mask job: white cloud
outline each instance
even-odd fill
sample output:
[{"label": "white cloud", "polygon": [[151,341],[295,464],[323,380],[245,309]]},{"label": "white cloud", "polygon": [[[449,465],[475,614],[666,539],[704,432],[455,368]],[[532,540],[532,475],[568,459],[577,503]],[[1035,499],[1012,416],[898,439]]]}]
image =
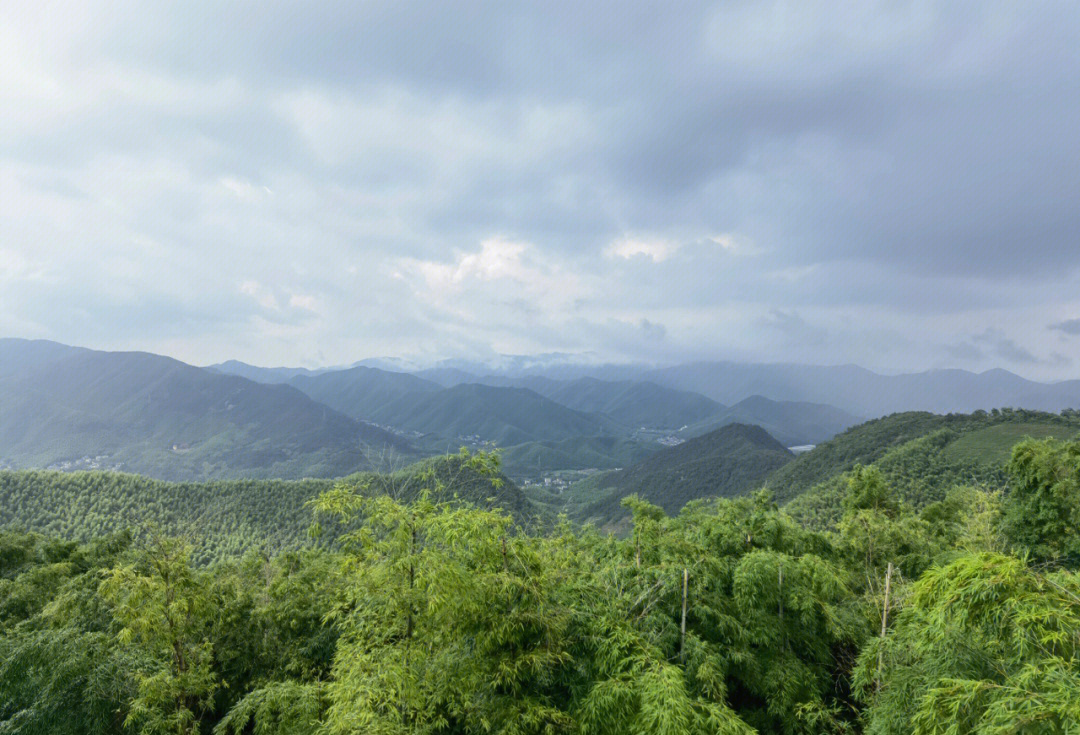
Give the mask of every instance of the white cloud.
[{"label": "white cloud", "polygon": [[277,310],[281,308],[276,297],[272,291],[256,281],[252,280],[247,280],[240,284],[239,290],[243,294],[252,298],[261,306],[266,309]]},{"label": "white cloud", "polygon": [[254,203],[259,201],[267,195],[271,193],[267,187],[261,187],[247,181],[232,177],[221,177],[220,182],[221,186],[231,192],[240,200],[249,203]]},{"label": "white cloud", "polygon": [[318,312],[318,301],[316,297],[312,295],[292,294],[289,300],[290,307],[297,308],[312,312]]},{"label": "white cloud", "polygon": [[760,254],[762,251],[750,238],[734,233],[723,233],[716,235],[708,236],[706,239],[721,248],[726,252],[732,255],[747,256]]},{"label": "white cloud", "polygon": [[673,256],[680,248],[680,244],[673,240],[664,238],[625,237],[614,241],[605,250],[605,254],[609,257],[626,259],[628,260],[637,257],[645,257],[657,263],[664,261]]}]

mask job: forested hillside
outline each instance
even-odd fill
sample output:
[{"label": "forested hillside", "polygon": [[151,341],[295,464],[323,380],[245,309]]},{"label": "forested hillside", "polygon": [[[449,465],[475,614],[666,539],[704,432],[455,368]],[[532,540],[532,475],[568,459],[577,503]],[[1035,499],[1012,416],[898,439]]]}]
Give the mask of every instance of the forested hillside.
[{"label": "forested hillside", "polygon": [[591,377],[585,377],[574,380],[558,380],[544,377],[518,378],[500,378],[489,376],[479,380],[487,384],[526,388],[568,407],[582,412],[603,414],[631,430],[641,427],[654,428],[677,429],[685,425],[695,423],[720,413],[725,407],[700,394],[667,388],[645,381],[606,381]]},{"label": "forested hillside", "polygon": [[464,437],[474,437],[506,446],[534,441],[549,441],[581,436],[594,436],[613,433],[618,429],[605,417],[572,410],[527,389],[494,387],[478,384],[463,384],[436,392],[412,392],[386,404],[371,416],[375,422],[459,442]]},{"label": "forested hillside", "polygon": [[553,468],[568,470],[603,469],[623,468],[636,463],[656,452],[662,450],[662,446],[654,441],[641,441],[626,438],[601,436],[573,438],[556,441],[530,442],[509,447],[501,451],[504,470],[511,476],[535,476]]},{"label": "forested hillside", "polygon": [[591,484],[595,487],[596,499],[581,512],[583,518],[607,524],[627,515],[621,504],[622,497],[635,494],[671,513],[676,513],[689,501],[704,498],[737,496],[759,488],[776,469],[792,461],[793,455],[759,426],[733,424],[679,445],[663,449],[625,469],[600,475]]},{"label": "forested hillside", "polygon": [[861,419],[832,406],[803,402],[773,401],[761,396],[751,396],[712,416],[686,427],[679,432],[680,437],[700,436],[722,426],[738,423],[760,426],[776,439],[787,446],[816,445],[857,424],[862,423]]},{"label": "forested hillside", "polygon": [[[434,501],[442,491],[436,477],[418,475],[405,500],[339,485],[318,495],[311,509],[323,524],[351,530],[315,548],[276,552],[257,544],[243,557],[200,566],[188,540],[155,533],[98,535],[83,542],[12,530],[0,533],[0,731],[32,735],[103,735],[129,733],[316,735],[320,733],[646,733],[662,735],[942,735],[946,733],[1069,735],[1080,718],[1080,444],[1045,440],[1016,445],[1007,462],[1008,496],[968,487],[916,513],[875,470],[857,470],[845,479],[840,519],[815,532],[801,526],[763,494],[691,505],[676,517],[633,495],[623,502],[633,517],[625,540],[561,526],[544,533],[529,532],[502,512]],[[490,481],[495,469],[489,456],[460,457],[478,479]]]},{"label": "forested hillside", "polygon": [[108,472],[0,471],[0,527],[16,527],[39,533],[81,541],[130,529],[158,528],[162,533],[187,535],[193,547],[192,557],[198,564],[235,556],[257,549],[270,553],[308,545],[308,532],[314,519],[309,503],[339,484],[365,494],[386,494],[403,501],[415,499],[422,484],[439,483],[438,498],[502,508],[524,525],[539,519],[539,515],[517,486],[503,475],[482,476],[471,470],[467,462],[457,456],[427,460],[393,472],[355,474],[342,479],[268,480],[238,480],[176,483],[159,481],[136,475]]},{"label": "forested hillside", "polygon": [[[315,400],[357,420],[366,421],[388,418],[387,414],[379,412],[387,405],[410,394],[423,395],[437,392],[442,389],[438,384],[404,373],[397,373],[361,366],[348,369],[327,372],[317,375],[301,375],[292,378],[287,382]],[[404,422],[391,421],[394,426],[403,426]]]},{"label": "forested hillside", "polygon": [[789,512],[804,522],[820,525],[837,519],[842,512],[840,504],[846,473],[859,465],[875,465],[900,498],[918,508],[943,499],[948,490],[959,484],[1002,491],[1007,487],[1004,466],[1013,445],[1025,438],[1049,438],[1070,439],[1080,434],[1080,415],[1073,412],[1056,414],[1028,411],[1005,410],[967,415],[899,414],[858,426],[801,456],[769,477],[769,484],[780,500],[790,500]]},{"label": "forested hillside", "polygon": [[0,341],[0,364],[6,365],[0,378],[0,457],[16,467],[78,466],[91,463],[166,479],[202,479],[246,476],[269,477],[341,476],[368,467],[366,448],[411,453],[408,443],[389,433],[351,419],[309,399],[291,386],[258,384],[240,377],[221,375],[150,353],[107,353],[18,340]]}]

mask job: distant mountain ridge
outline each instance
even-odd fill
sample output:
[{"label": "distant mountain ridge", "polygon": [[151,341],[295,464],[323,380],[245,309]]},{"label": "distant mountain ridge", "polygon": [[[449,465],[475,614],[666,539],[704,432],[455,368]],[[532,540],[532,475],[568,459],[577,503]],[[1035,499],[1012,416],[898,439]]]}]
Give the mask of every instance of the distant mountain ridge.
[{"label": "distant mountain ridge", "polygon": [[731,404],[751,395],[760,395],[776,401],[798,401],[832,405],[853,414],[870,418],[903,411],[921,410],[937,413],[969,413],[975,410],[1008,407],[1058,412],[1064,409],[1080,407],[1080,379],[1048,384],[1031,381],[1001,369],[977,373],[957,369],[937,370],[892,376],[882,375],[854,365],[828,366],[809,366],[786,364],[746,364],[717,362],[689,364],[649,371],[643,376],[658,383],[683,390],[697,391],[719,402]]},{"label": "distant mountain ridge", "polygon": [[603,416],[575,411],[527,389],[494,387],[480,384],[463,384],[433,392],[425,391],[411,392],[387,404],[371,415],[375,422],[451,439],[473,436],[505,446],[534,441],[556,440],[579,436],[597,436],[615,433],[615,427]]},{"label": "distant mountain ridge", "polygon": [[225,375],[231,375],[245,378],[257,382],[271,384],[285,383],[297,376],[310,376],[332,371],[335,369],[315,370],[298,367],[258,367],[235,360],[229,360],[224,362],[208,366],[204,369]]},{"label": "distant mountain ridge", "polygon": [[725,425],[738,423],[758,425],[787,447],[818,444],[855,425],[862,423],[862,419],[833,406],[797,401],[775,401],[755,394],[723,410],[720,414],[710,417],[679,432],[679,436],[688,438],[701,435]]},{"label": "distant mountain ridge", "polygon": [[[314,375],[301,374],[294,377],[287,382],[315,400],[325,404],[357,420],[376,420],[385,406],[410,394],[433,394],[443,389],[441,385],[407,373],[393,372],[365,366],[351,368]],[[399,422],[391,421],[395,426]]]},{"label": "distant mountain ridge", "polygon": [[485,376],[475,381],[488,385],[525,388],[536,392],[553,401],[582,412],[602,414],[630,429],[641,427],[675,429],[720,414],[726,407],[700,394],[667,388],[651,382],[626,380],[606,381],[591,377],[583,377],[568,381],[539,376],[516,378]]},{"label": "distant mountain ridge", "polygon": [[344,475],[367,467],[364,447],[412,453],[408,443],[392,434],[344,416],[287,385],[268,385],[191,366],[168,357],[138,352],[101,352],[47,343],[3,339],[0,346],[0,457],[17,467],[40,467],[104,456],[103,464],[163,479],[180,480],[252,476],[302,477]]},{"label": "distant mountain ridge", "polygon": [[755,395],[782,403],[803,403],[833,406],[853,417],[872,418],[905,411],[920,410],[938,413],[959,413],[1008,407],[1057,412],[1067,408],[1080,408],[1080,379],[1049,383],[1029,380],[999,368],[979,373],[958,369],[939,369],[896,375],[883,375],[855,365],[801,365],[786,363],[697,362],[658,368],[645,365],[577,364],[566,362],[566,356],[555,355],[531,361],[514,355],[492,365],[451,360],[441,361],[435,367],[413,371],[415,375],[449,388],[465,382],[528,388],[574,409],[603,412],[598,405],[579,404],[568,385],[596,381],[608,384],[647,383],[678,392],[694,394],[721,406],[732,406]]},{"label": "distant mountain ridge", "polygon": [[[675,434],[689,439],[731,423],[759,424],[788,446],[818,443],[862,420],[830,406],[800,402],[777,402],[755,395],[729,408],[700,394],[668,388],[646,381],[604,381],[590,377],[567,381],[539,376],[525,377],[485,376],[443,389],[439,383],[410,374],[365,367],[358,367],[312,375],[298,375],[288,382],[316,400],[358,420],[366,420],[408,431],[447,437],[475,436],[507,447],[523,442],[557,442],[573,437],[630,436],[641,430]],[[591,417],[590,424],[571,423],[560,426],[544,426],[560,410],[548,402]],[[547,400],[532,399],[532,416],[516,405],[525,400],[521,389]],[[561,433],[568,426],[587,433],[572,435]],[[565,456],[555,452],[540,452],[538,456]],[[612,466],[610,460],[593,466]],[[629,456],[620,448],[619,455]]]}]

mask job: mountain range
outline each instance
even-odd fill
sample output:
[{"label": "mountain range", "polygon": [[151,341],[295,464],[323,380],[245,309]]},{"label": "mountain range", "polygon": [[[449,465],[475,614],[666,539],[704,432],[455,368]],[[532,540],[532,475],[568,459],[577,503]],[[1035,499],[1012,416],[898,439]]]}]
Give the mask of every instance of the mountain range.
[{"label": "mountain range", "polygon": [[[779,402],[811,403],[833,406],[855,417],[874,418],[898,412],[917,410],[939,413],[961,413],[1007,407],[1055,412],[1080,406],[1080,379],[1046,383],[1029,380],[1000,368],[979,373],[958,369],[938,369],[888,376],[854,365],[805,365],[782,363],[699,362],[663,367],[639,365],[574,364],[555,360],[557,356],[531,362],[514,355],[489,365],[459,361],[442,361],[435,367],[411,370],[413,374],[446,387],[471,382],[528,388],[561,402],[557,392],[585,378],[607,384],[649,383],[684,393],[691,393],[727,407],[755,395]],[[596,407],[570,406],[584,410],[600,410]],[[395,363],[383,360],[380,364],[391,366]]]},{"label": "mountain range", "polygon": [[785,364],[744,364],[727,362],[689,364],[648,371],[641,377],[672,388],[699,392],[721,403],[730,403],[750,395],[759,395],[778,401],[800,401],[831,405],[858,416],[873,418],[904,411],[920,410],[936,413],[962,413],[1004,407],[1012,407],[1055,412],[1080,406],[1080,379],[1047,384],[1030,381],[1005,370],[995,369],[980,373],[954,369],[935,370],[901,375],[882,375],[854,365],[816,366]]},{"label": "mountain range", "polygon": [[346,368],[262,368],[231,360],[204,369],[151,353],[97,351],[50,342],[0,339],[0,467],[121,468],[171,480],[241,477],[334,476],[364,469],[372,454],[387,450],[415,458],[455,450],[461,445],[502,447],[507,471],[522,481],[551,471],[626,468],[669,445],[690,441],[732,424],[757,425],[786,448],[822,443],[868,418],[913,408],[943,414],[1010,405],[1054,411],[1080,405],[1080,381],[1039,384],[1001,370],[977,374],[953,369],[887,377],[855,366],[752,365],[732,363],[699,363],[662,368],[628,365],[571,365],[561,356],[509,359],[485,373],[481,364],[448,362],[410,374],[407,362],[388,359],[365,360]]},{"label": "mountain range", "polygon": [[368,467],[365,454],[369,450],[415,453],[406,441],[379,428],[354,420],[315,401],[289,385],[269,385],[194,367],[168,357],[138,352],[101,352],[43,342],[0,339],[0,458],[14,467],[115,467],[164,479],[192,479],[247,476],[286,477],[343,475]]}]

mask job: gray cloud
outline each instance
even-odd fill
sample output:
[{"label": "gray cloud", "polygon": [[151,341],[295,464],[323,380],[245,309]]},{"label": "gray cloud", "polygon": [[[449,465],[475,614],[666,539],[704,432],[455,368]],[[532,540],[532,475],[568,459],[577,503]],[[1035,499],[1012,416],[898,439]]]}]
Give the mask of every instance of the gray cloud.
[{"label": "gray cloud", "polygon": [[1071,336],[1080,336],[1080,319],[1069,319],[1049,325],[1048,329],[1059,331],[1063,334]]},{"label": "gray cloud", "polygon": [[966,362],[970,362],[982,360],[985,355],[982,349],[968,342],[961,342],[956,344],[943,345],[943,349],[948,356],[954,359]]},{"label": "gray cloud", "polygon": [[999,329],[989,328],[984,332],[971,338],[974,343],[985,346],[997,357],[1012,363],[1030,364],[1039,363],[1040,359],[1027,349],[1019,344],[1014,340],[1004,335]]},{"label": "gray cloud", "polygon": [[[831,3],[689,3],[675,11],[660,3],[202,3],[15,4],[0,43],[12,60],[0,73],[0,332],[110,345],[158,347],[199,362],[237,356],[265,363],[321,354],[340,364],[373,354],[607,351],[606,357],[796,359],[984,368],[999,360],[1048,376],[1067,377],[1064,361],[1038,358],[1080,326],[1058,321],[1041,337],[1028,328],[1079,308],[1080,254],[1074,239],[1080,228],[1080,97],[1069,93],[1080,76],[1080,9],[1071,3],[869,3],[843,8]],[[523,243],[522,251],[485,261],[484,242]],[[613,254],[612,244],[630,241],[642,246],[628,258]],[[969,340],[989,324],[1002,331],[988,343]],[[886,358],[882,348],[901,342],[906,348]]]}]

